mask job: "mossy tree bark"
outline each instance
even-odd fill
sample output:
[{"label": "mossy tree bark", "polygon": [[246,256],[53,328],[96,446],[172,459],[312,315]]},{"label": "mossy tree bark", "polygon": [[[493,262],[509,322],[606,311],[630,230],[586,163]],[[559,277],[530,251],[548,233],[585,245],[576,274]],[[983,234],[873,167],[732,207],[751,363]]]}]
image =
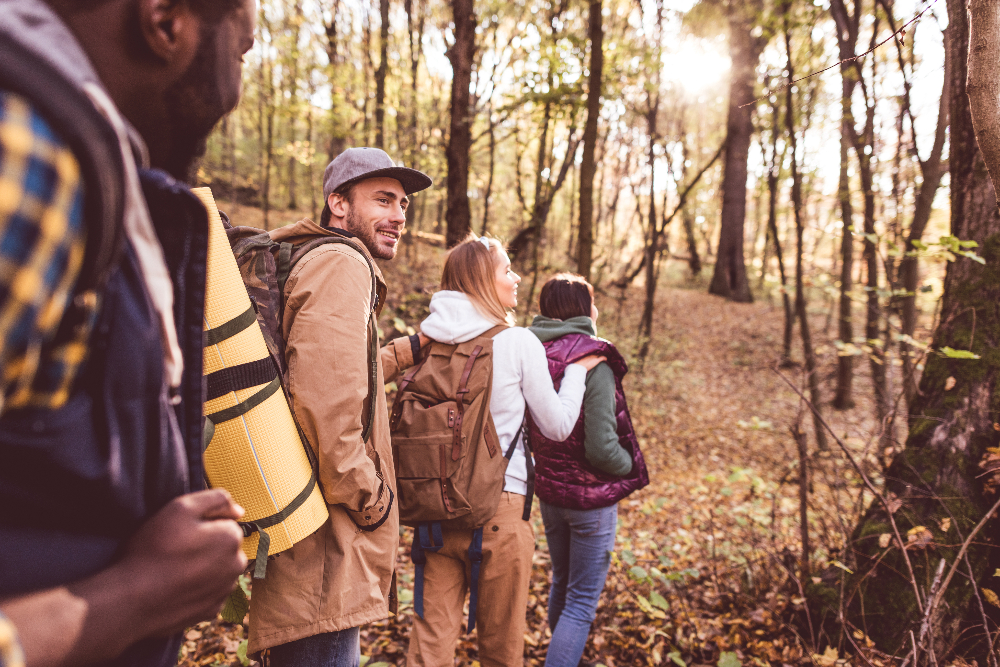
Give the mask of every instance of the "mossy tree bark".
[{"label": "mossy tree bark", "polygon": [[[986,450],[1000,442],[1000,396],[997,392],[997,379],[1000,374],[1000,222],[993,187],[975,137],[966,89],[969,23],[964,0],[947,0],[949,17],[951,150],[950,169],[952,197],[951,233],[961,239],[977,241],[985,266],[962,256],[948,266],[939,322],[932,347],[972,351],[979,359],[958,359],[935,353],[929,355],[918,393],[910,407],[910,431],[905,449],[894,458],[887,472],[885,493],[899,534],[912,540],[905,551],[913,570],[913,578],[897,541],[882,536],[895,533],[886,507],[874,501],[851,535],[848,554],[855,572],[847,581],[844,599],[848,629],[861,628],[882,650],[902,656],[911,650],[911,632],[918,635],[937,567],[942,557],[950,565],[972,528],[985,516],[997,498],[986,491],[980,465]],[[920,650],[933,651],[940,662],[953,652],[986,653],[987,647],[975,639],[982,636],[982,613],[973,580],[987,585],[998,563],[998,522],[994,519],[975,538],[958,570],[973,577],[954,577],[929,619],[928,639]]]}]

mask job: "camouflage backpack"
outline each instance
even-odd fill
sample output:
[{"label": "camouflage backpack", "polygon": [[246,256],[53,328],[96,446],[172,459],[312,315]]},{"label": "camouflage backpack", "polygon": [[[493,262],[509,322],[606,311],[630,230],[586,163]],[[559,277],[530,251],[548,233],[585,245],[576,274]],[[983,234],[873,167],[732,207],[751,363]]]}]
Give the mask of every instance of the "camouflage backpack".
[{"label": "camouflage backpack", "polygon": [[[279,370],[282,387],[291,403],[288,386],[288,368],[285,356],[285,343],[282,333],[282,320],[285,303],[284,294],[285,283],[296,263],[313,249],[328,243],[344,244],[358,251],[365,260],[371,273],[372,281],[368,327],[368,390],[362,435],[365,442],[369,442],[374,414],[374,393],[377,381],[378,338],[377,321],[377,285],[374,266],[357,241],[341,235],[316,237],[299,244],[275,241],[264,230],[243,226],[227,226],[227,235],[253,307],[230,323],[235,329],[248,327],[256,319],[260,326],[271,357]],[[221,332],[222,337],[231,336],[234,332]]]}]

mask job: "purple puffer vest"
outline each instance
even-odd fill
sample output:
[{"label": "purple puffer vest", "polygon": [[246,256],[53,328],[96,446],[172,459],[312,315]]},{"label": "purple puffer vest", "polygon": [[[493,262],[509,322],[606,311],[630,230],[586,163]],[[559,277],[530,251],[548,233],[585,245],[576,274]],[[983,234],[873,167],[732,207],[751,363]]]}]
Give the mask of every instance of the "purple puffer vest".
[{"label": "purple puffer vest", "polygon": [[622,379],[628,371],[628,365],[613,344],[606,340],[581,334],[568,334],[545,343],[549,369],[555,388],[559,390],[566,366],[588,355],[597,354],[605,357],[615,376],[615,403],[619,444],[631,454],[633,465],[629,474],[624,477],[617,477],[601,471],[587,461],[585,453],[585,416],[582,411],[570,436],[563,442],[553,441],[543,436],[532,420],[528,420],[530,441],[535,457],[535,491],[539,498],[548,504],[570,509],[586,510],[610,506],[649,483],[648,473],[632,424],[622,385]]}]

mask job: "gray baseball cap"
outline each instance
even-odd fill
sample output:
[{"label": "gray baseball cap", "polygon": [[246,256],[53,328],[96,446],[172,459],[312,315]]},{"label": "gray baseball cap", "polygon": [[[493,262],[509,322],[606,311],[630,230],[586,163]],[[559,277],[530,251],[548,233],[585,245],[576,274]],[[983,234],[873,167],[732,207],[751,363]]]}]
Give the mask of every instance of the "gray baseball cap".
[{"label": "gray baseball cap", "polygon": [[426,189],[432,185],[432,179],[420,171],[395,165],[387,153],[380,149],[368,147],[358,147],[345,150],[332,161],[325,169],[323,183],[324,200],[328,199],[329,195],[343,185],[374,177],[385,177],[398,179],[407,195]]}]

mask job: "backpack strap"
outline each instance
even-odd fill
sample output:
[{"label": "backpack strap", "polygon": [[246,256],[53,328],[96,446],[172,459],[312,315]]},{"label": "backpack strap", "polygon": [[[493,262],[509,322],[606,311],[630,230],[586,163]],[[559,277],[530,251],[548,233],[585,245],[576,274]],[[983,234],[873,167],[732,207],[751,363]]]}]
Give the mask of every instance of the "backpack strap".
[{"label": "backpack strap", "polygon": [[426,359],[426,357],[417,364],[409,369],[403,377],[397,390],[392,409],[390,419],[390,431],[394,431],[398,426],[402,410],[402,398],[403,394],[412,382],[417,372],[419,371]]},{"label": "backpack strap", "polygon": [[478,601],[478,586],[479,582],[481,565],[483,557],[482,545],[483,541],[483,527],[481,526],[474,531],[468,551],[468,555],[471,565],[471,579],[469,588],[470,592],[469,603],[469,615],[467,627],[467,633],[471,633],[475,627]]},{"label": "backpack strap", "polygon": [[291,257],[294,246],[288,242],[280,242],[276,264],[276,279],[279,295],[281,295],[283,306],[284,298],[284,288],[292,267]]},{"label": "backpack strap", "polygon": [[[284,286],[293,268],[301,258],[317,247],[329,243],[338,243],[346,245],[358,252],[368,266],[371,278],[370,311],[368,325],[368,392],[366,400],[369,408],[362,431],[362,439],[367,444],[370,440],[374,418],[379,348],[378,343],[378,330],[376,316],[378,309],[378,296],[376,272],[373,264],[367,253],[352,239],[338,235],[336,236],[325,236],[297,245],[285,242],[279,244],[276,275],[283,308],[284,304]],[[307,251],[301,253],[296,251],[311,243],[312,244]]]},{"label": "backpack strap", "polygon": [[425,551],[438,552],[443,546],[443,538],[440,521],[430,523],[420,523],[415,527],[411,553],[411,559],[415,566],[414,591],[414,611],[422,620],[424,617],[424,567],[427,561]]},{"label": "backpack strap", "polygon": [[501,332],[510,328],[510,326],[506,324],[500,324],[488,330],[480,336],[491,339]]},{"label": "backpack strap", "polygon": [[535,470],[529,438],[527,436],[527,430],[526,426],[527,418],[527,406],[525,414],[519,429],[512,440],[510,445],[504,455],[509,461],[512,456],[519,439],[523,441],[525,451],[526,467],[528,476],[524,507],[522,515],[522,520],[529,521],[533,500],[535,481]]},{"label": "backpack strap", "polygon": [[[535,478],[535,468],[533,460],[533,452],[530,445],[530,440],[527,436],[522,439],[524,443],[527,475],[528,475],[524,506],[522,514],[522,518],[525,522],[529,520],[534,496]],[[522,432],[525,426],[522,423]]]},{"label": "backpack strap", "polygon": [[[475,362],[482,350],[482,346],[476,346],[473,350],[463,370],[456,393],[456,398],[457,414],[454,423],[451,457],[453,461],[458,461],[461,454],[461,430],[464,416],[465,396],[469,391],[468,382],[473,367]],[[445,466],[442,461],[442,476],[445,472]],[[445,481],[442,477],[442,485]]]}]

